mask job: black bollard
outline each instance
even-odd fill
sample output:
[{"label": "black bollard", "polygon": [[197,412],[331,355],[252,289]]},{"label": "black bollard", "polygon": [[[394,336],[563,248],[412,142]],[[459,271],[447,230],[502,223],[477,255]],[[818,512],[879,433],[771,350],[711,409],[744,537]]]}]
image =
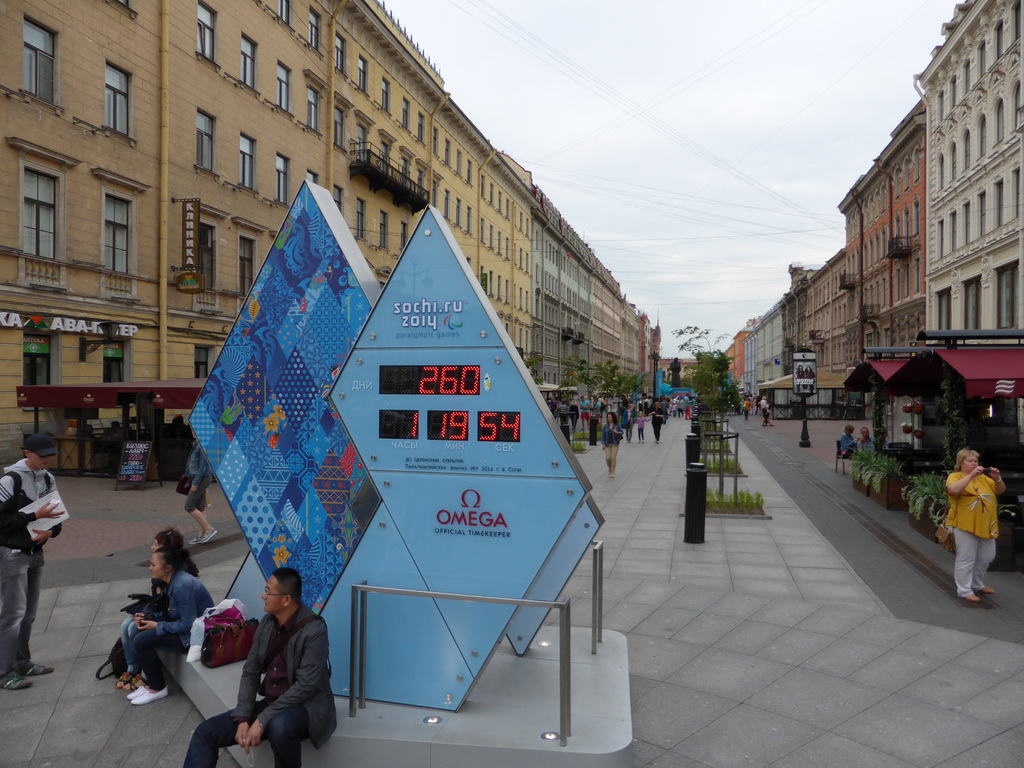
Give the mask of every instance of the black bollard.
[{"label": "black bollard", "polygon": [[599,412],[592,414],[590,421],[589,444],[591,446],[596,446],[598,440],[597,436],[598,432],[598,424]]},{"label": "black bollard", "polygon": [[694,434],[689,434],[685,439],[685,466],[689,466],[700,461],[700,441],[698,436]]},{"label": "black bollard", "polygon": [[698,418],[694,418],[691,422],[691,433],[696,436],[699,442],[701,435],[701,430],[700,423]]},{"label": "black bollard", "polygon": [[705,543],[707,476],[705,465],[698,463],[688,465],[686,472],[686,478],[684,536],[684,543]]}]

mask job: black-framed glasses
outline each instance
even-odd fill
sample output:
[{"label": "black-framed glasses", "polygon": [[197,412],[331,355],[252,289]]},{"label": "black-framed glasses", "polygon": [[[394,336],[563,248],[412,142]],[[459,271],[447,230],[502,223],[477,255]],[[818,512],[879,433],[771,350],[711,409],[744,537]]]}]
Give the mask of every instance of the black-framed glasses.
[{"label": "black-framed glasses", "polygon": [[274,593],[269,591],[269,587],[265,587],[263,591],[263,596],[288,596],[287,593]]}]

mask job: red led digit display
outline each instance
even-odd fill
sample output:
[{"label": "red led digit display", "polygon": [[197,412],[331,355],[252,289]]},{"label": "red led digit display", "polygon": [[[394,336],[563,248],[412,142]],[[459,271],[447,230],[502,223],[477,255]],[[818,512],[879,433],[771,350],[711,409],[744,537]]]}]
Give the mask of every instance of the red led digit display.
[{"label": "red led digit display", "polygon": [[428,411],[428,419],[427,436],[428,440],[440,440],[467,441],[469,430],[469,413],[465,411]]},{"label": "red led digit display", "polygon": [[461,395],[480,395],[480,366],[448,365],[444,366],[430,365],[423,366],[413,365],[401,365],[397,366],[379,366],[380,394]]},{"label": "red led digit display", "polygon": [[484,442],[520,442],[520,428],[521,416],[520,412],[480,412],[478,415],[477,440]]},{"label": "red led digit display", "polygon": [[380,410],[379,415],[379,439],[418,439],[418,410]]}]

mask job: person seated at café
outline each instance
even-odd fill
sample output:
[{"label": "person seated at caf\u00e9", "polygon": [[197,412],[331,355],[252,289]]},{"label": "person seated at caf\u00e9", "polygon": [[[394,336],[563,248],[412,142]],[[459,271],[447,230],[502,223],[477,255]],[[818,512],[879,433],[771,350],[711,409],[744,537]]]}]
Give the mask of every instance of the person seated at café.
[{"label": "person seated at caf\u00e9", "polygon": [[859,437],[855,440],[856,450],[874,450],[874,442],[872,438],[868,427],[865,426],[861,428]]},{"label": "person seated at caf\u00e9", "polygon": [[844,428],[844,432],[839,441],[839,449],[844,456],[849,456],[853,451],[857,449],[857,441],[854,437],[854,426],[848,423]]}]

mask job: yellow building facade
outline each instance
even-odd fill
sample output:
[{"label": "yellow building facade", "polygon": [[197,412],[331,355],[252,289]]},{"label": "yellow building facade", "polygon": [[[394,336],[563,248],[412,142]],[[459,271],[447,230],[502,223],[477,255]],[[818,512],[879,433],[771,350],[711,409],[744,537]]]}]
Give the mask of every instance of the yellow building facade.
[{"label": "yellow building facade", "polygon": [[[201,2],[80,0],[72,17],[64,5],[44,0],[9,0],[0,7],[0,120],[5,128],[0,160],[0,339],[0,450],[9,455],[32,425],[32,415],[17,406],[16,385],[205,377],[300,183],[307,178],[329,189],[381,281],[387,279],[424,205],[434,204],[443,212],[515,344],[527,352],[531,333],[531,193],[508,159],[496,151],[445,90],[441,75],[394,19],[373,0],[205,0]],[[202,282],[198,294],[177,289]]]}]

